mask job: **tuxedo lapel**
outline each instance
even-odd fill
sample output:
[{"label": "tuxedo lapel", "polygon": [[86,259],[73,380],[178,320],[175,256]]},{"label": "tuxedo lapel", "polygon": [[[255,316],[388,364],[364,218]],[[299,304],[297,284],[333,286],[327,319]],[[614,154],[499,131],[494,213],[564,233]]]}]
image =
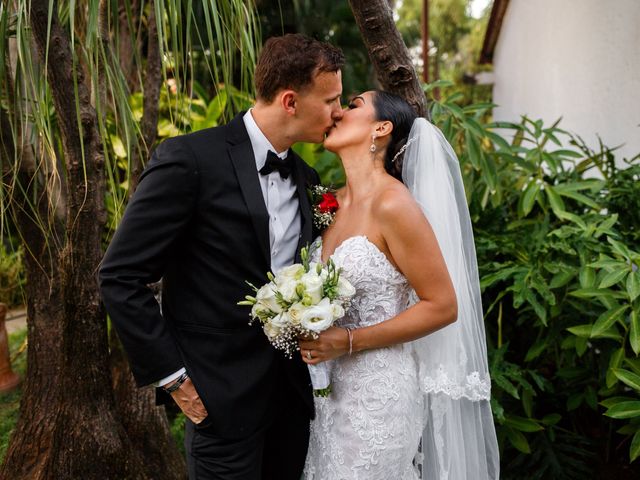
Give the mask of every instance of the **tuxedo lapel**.
[{"label": "tuxedo lapel", "polygon": [[309,187],[302,164],[303,160],[290,150],[290,155],[294,155],[294,171],[293,169],[294,180],[296,184],[300,210],[302,219],[301,232],[300,238],[296,250],[296,262],[300,261],[299,253],[302,247],[312,242],[312,231],[313,225],[311,207],[307,190]]},{"label": "tuxedo lapel", "polygon": [[256,167],[255,158],[251,143],[245,128],[241,113],[234,118],[228,125],[230,129],[229,141],[231,144],[229,152],[241,190],[243,196],[250,215],[253,226],[257,235],[258,243],[268,265],[270,265],[269,226],[269,215],[264,201]]}]

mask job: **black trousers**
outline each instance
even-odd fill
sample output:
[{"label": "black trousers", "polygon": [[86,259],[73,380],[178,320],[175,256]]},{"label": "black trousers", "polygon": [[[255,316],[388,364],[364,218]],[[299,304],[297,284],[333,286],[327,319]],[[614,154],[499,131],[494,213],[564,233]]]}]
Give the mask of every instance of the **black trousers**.
[{"label": "black trousers", "polygon": [[185,446],[190,480],[300,480],[308,448],[310,419],[308,410],[299,395],[287,381],[280,381],[275,398],[275,414],[273,420],[262,429],[244,438],[231,440],[216,437],[205,429],[197,429],[194,424],[186,419]]}]

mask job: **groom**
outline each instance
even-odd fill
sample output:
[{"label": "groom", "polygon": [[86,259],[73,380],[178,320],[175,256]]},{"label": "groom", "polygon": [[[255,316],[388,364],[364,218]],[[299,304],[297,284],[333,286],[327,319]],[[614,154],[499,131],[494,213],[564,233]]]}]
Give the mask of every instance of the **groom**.
[{"label": "groom", "polygon": [[[248,310],[236,305],[249,291],[245,280],[259,286],[267,281],[266,273],[296,262],[300,248],[312,240],[312,218],[306,188],[319,182],[318,174],[289,149],[297,141],[320,143],[328,129],[343,115],[340,108],[342,53],[335,47],[297,34],[271,38],[265,43],[255,70],[256,105],[225,125],[166,140],[155,150],[100,267],[100,284],[104,302],[129,358],[132,370],[139,386],[154,384],[170,394],[188,418],[185,439],[190,479],[276,480],[299,480],[306,454],[313,403],[307,369],[297,356],[289,361],[269,344],[259,325],[249,326]],[[147,285],[163,279],[162,312]]]}]

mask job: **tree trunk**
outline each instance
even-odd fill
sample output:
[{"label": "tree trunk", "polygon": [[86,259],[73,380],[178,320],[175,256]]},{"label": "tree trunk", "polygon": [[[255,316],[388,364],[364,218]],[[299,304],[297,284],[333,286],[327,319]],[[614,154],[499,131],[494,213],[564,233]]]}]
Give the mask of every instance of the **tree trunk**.
[{"label": "tree trunk", "polygon": [[394,22],[392,10],[387,0],[348,0],[351,8],[381,85],[383,89],[397,94],[405,98],[415,109],[421,117],[427,114],[425,95],[421,88],[416,71],[412,64],[408,51]]},{"label": "tree trunk", "polygon": [[[98,479],[144,478],[144,458],[129,440],[117,416],[109,372],[106,322],[98,291],[96,272],[101,256],[101,239],[105,217],[103,206],[104,197],[103,160],[94,111],[81,73],[74,79],[70,44],[67,34],[60,26],[55,5],[50,23],[48,17],[49,0],[32,0],[30,22],[37,50],[44,66],[48,27],[50,31],[47,75],[61,132],[67,177],[67,203],[66,232],[61,249],[47,231],[26,217],[21,218],[20,227],[30,254],[26,255],[28,307],[28,364],[19,416],[0,476],[15,479],[64,479],[69,478]],[[77,115],[74,91],[75,82],[79,108]],[[35,179],[30,173],[23,172],[28,182]],[[49,200],[37,195],[41,203]]]},{"label": "tree trunk", "polygon": [[143,89],[143,117],[141,122],[142,140],[142,148],[133,150],[129,183],[129,196],[134,194],[143,165],[141,156],[148,157],[156,140],[159,109],[160,88],[162,80],[161,61],[155,11],[155,1],[151,0],[149,16],[147,21],[148,29],[148,40],[147,61]]}]

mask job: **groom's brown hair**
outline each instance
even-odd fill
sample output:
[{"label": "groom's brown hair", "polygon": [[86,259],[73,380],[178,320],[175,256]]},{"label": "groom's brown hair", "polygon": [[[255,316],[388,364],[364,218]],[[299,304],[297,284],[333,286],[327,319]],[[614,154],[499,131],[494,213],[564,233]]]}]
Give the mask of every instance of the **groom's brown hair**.
[{"label": "groom's brown hair", "polygon": [[316,40],[301,34],[287,34],[283,36],[269,38],[264,45],[257,62],[255,73],[255,82],[257,98],[270,103],[274,100],[276,93],[283,89],[302,91],[307,87],[312,86],[315,78],[321,72],[335,72],[341,69],[345,62],[344,55],[340,49],[330,44]]}]

